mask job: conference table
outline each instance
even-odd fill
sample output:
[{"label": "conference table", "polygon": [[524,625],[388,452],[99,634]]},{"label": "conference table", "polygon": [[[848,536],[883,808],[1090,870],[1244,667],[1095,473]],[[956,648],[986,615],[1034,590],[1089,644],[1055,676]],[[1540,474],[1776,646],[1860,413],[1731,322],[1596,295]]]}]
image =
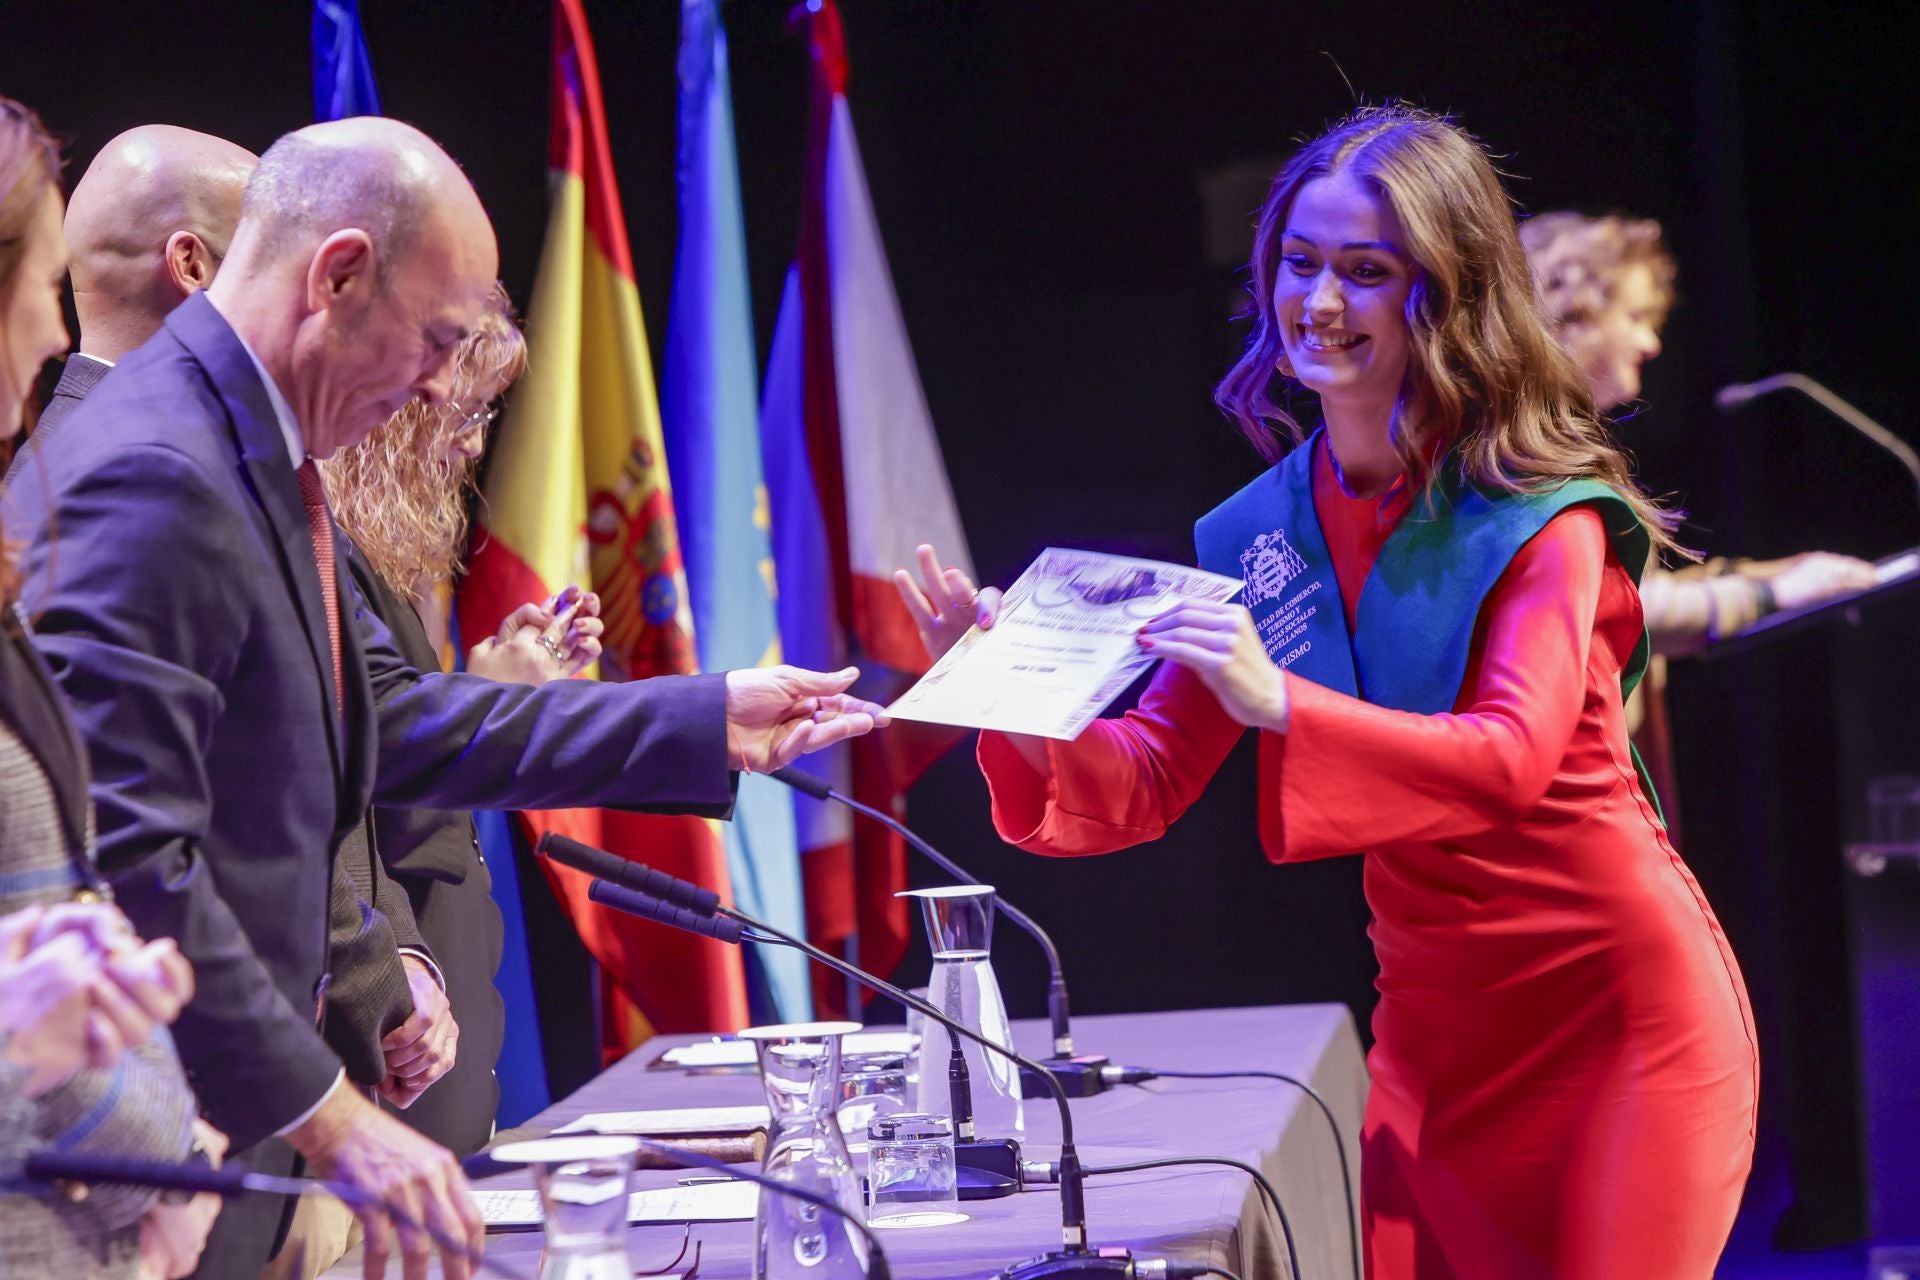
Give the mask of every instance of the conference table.
[{"label": "conference table", "polygon": [[[1164,1079],[1071,1102],[1079,1151],[1086,1166],[1120,1165],[1163,1156],[1220,1156],[1254,1165],[1274,1184],[1290,1223],[1305,1280],[1352,1280],[1349,1209],[1333,1135],[1321,1110],[1293,1085],[1269,1079]],[[1074,1020],[1076,1046],[1120,1064],[1164,1070],[1281,1072],[1312,1084],[1333,1110],[1354,1179],[1359,1177],[1358,1133],[1368,1085],[1363,1056],[1350,1013],[1343,1005],[1298,1005],[1091,1016]],[[1292,1280],[1280,1225],[1250,1177],[1231,1167],[1185,1166],[1090,1177],[1086,1187],[1090,1245],[1130,1247],[1137,1255],[1212,1263],[1248,1280]],[[963,1202],[968,1221],[950,1226],[879,1231],[894,1276],[906,1280],[973,1280],[1060,1246],[1061,1222],[1058,1187],[1040,1185],[1001,1199]],[[567,1098],[500,1139],[539,1136],[592,1112],[748,1105],[764,1101],[755,1075],[651,1069],[664,1050],[710,1037],[657,1036]],[[752,1222],[694,1224],[701,1280],[733,1280],[751,1276]],[[527,1231],[490,1233],[486,1248],[491,1274],[532,1278],[537,1272],[543,1235]],[[666,1266],[681,1248],[686,1228],[661,1224],[629,1228],[629,1255],[638,1270]],[[1034,1161],[1058,1156],[1058,1111],[1045,1100],[1028,1100],[1023,1154]],[[1015,1022],[1015,1046],[1032,1057],[1048,1052],[1048,1029],[1038,1020]],[[635,1190],[674,1186],[700,1170],[640,1170]],[[530,1188],[531,1174],[517,1168],[480,1181],[484,1189]],[[357,1252],[326,1274],[344,1279],[360,1275]],[[695,1254],[691,1243],[672,1275],[683,1273]]]}]

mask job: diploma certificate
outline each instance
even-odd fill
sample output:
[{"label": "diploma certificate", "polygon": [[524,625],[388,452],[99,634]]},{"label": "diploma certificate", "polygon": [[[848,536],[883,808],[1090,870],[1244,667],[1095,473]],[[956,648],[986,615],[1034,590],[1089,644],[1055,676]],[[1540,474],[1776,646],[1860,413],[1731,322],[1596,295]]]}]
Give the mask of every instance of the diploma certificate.
[{"label": "diploma certificate", "polygon": [[1157,658],[1141,650],[1135,640],[1140,626],[1185,599],[1229,600],[1242,589],[1242,581],[1193,568],[1093,552],[1047,548],[1007,591],[991,630],[974,628],[888,709],[897,718],[1072,740]]}]

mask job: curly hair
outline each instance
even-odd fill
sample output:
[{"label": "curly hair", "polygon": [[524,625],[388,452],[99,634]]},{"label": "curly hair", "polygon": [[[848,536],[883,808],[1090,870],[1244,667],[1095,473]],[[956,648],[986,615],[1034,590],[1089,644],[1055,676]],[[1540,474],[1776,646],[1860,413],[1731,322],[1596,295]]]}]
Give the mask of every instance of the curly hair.
[{"label": "curly hair", "polygon": [[1676,264],[1662,242],[1662,230],[1658,221],[1611,216],[1591,217],[1572,212],[1557,211],[1538,214],[1520,223],[1519,235],[1531,265],[1545,315],[1564,343],[1577,350],[1588,330],[1606,313],[1627,270],[1640,265],[1649,268],[1660,300],[1661,314],[1657,329],[1673,299]]},{"label": "curly hair", "polygon": [[1244,354],[1215,389],[1215,401],[1268,461],[1278,460],[1307,435],[1276,397],[1297,384],[1278,370],[1284,339],[1273,305],[1282,233],[1294,200],[1306,183],[1344,171],[1364,181],[1389,204],[1404,230],[1416,271],[1404,314],[1411,333],[1411,361],[1389,425],[1391,443],[1417,488],[1433,497],[1443,457],[1468,482],[1493,491],[1536,492],[1580,476],[1609,483],[1634,508],[1657,549],[1680,551],[1672,535],[1682,518],[1640,489],[1597,411],[1585,377],[1542,319],[1508,195],[1481,143],[1449,119],[1405,104],[1361,108],[1303,147],[1278,174],[1258,218],[1249,279],[1252,326]]},{"label": "curly hair", "polygon": [[[61,165],[58,143],[30,107],[0,95],[0,314],[12,297],[26,245],[26,233],[48,192],[58,192]],[[13,546],[0,530],[0,605],[10,605],[18,596],[19,578]],[[0,376],[13,365],[6,347],[9,336],[0,328]],[[26,396],[31,388],[12,388],[8,399]]]},{"label": "curly hair", "polygon": [[435,406],[416,399],[408,403],[360,443],[319,464],[333,515],[379,576],[403,598],[458,573],[467,526],[468,495],[476,463],[449,457],[449,445],[468,416],[496,397],[525,371],[527,349],[505,289],[496,284],[482,318],[455,352],[450,402]]}]

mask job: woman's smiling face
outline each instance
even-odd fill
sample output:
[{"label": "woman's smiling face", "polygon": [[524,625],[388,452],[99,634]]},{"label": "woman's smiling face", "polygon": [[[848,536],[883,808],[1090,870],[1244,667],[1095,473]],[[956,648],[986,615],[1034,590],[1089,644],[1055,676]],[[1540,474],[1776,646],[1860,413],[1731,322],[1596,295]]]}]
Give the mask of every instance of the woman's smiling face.
[{"label": "woman's smiling face", "polygon": [[1282,231],[1273,302],[1286,356],[1296,378],[1330,405],[1392,405],[1402,391],[1411,354],[1411,333],[1405,311],[1417,268],[1405,249],[1403,231],[1390,205],[1374,188],[1342,171],[1302,185]]}]

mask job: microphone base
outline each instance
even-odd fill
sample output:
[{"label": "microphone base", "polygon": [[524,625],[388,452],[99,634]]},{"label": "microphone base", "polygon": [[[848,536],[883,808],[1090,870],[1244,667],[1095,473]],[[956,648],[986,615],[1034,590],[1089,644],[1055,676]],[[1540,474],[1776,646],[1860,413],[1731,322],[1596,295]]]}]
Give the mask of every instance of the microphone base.
[{"label": "microphone base", "polygon": [[999,1273],[998,1280],[1133,1280],[1137,1275],[1133,1257],[1130,1251],[1119,1249],[1071,1253],[1057,1251],[1011,1266]]},{"label": "microphone base", "polygon": [[[1108,1090],[1112,1084],[1101,1073],[1111,1060],[1103,1055],[1088,1054],[1069,1058],[1050,1058],[1041,1063],[1070,1099],[1095,1096]],[[1039,1099],[1050,1098],[1052,1094],[1045,1081],[1036,1074],[1023,1068],[1020,1077],[1020,1090],[1022,1098]]]},{"label": "microphone base", "polygon": [[1018,1193],[1022,1185],[1021,1173],[1022,1163],[1019,1144],[1010,1138],[955,1144],[957,1197],[964,1201],[1000,1198]]}]

